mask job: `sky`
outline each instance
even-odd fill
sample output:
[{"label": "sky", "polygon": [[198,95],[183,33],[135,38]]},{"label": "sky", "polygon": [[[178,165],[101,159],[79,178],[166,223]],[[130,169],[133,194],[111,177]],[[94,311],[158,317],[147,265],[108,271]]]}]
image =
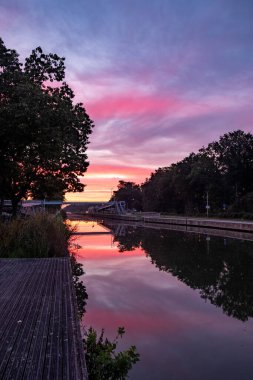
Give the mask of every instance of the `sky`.
[{"label": "sky", "polygon": [[76,94],[75,101],[82,102],[95,125],[87,152],[90,165],[87,172],[81,181],[87,185],[84,192],[66,195],[69,201],[108,201],[119,180],[141,183],[158,167],[168,166],[220,137],[224,133],[239,129],[253,133],[253,0],[71,0],[0,0],[0,36],[7,47],[18,51],[21,61],[36,47],[40,45],[46,53],[53,52],[66,58],[66,80]]}]

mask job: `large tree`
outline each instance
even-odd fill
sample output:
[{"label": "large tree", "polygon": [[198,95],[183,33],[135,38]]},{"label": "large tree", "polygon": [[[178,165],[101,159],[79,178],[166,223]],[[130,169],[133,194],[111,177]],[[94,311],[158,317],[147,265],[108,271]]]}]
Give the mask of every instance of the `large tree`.
[{"label": "large tree", "polygon": [[[141,187],[143,198],[143,206],[145,211],[163,211],[176,213],[197,214],[206,212],[207,194],[212,213],[222,211],[235,202],[240,210],[247,202],[247,208],[251,207],[249,205],[251,197],[245,195],[253,192],[253,135],[239,130],[222,135],[219,140],[211,143],[206,147],[201,148],[197,154],[193,153],[176,163],[164,168],[160,168],[153,173],[150,176]],[[243,202],[237,202],[243,197]]]},{"label": "large tree", "polygon": [[228,198],[226,202],[231,202],[253,190],[253,135],[240,130],[238,130],[222,135],[218,141],[209,144],[207,148],[204,150],[206,155],[211,158],[221,174],[223,178],[223,186]]},{"label": "large tree", "polygon": [[19,62],[17,51],[6,48],[2,40],[0,38],[0,198],[11,198],[14,212],[20,199],[30,196],[35,197],[52,197],[58,194],[60,198],[68,191],[82,191],[84,187],[79,178],[85,173],[88,165],[86,152],[89,135],[92,131],[93,124],[81,103],[74,104],[74,93],[64,80],[65,74],[64,58],[54,54],[44,54],[40,47],[36,48],[25,61],[25,66]]},{"label": "large tree", "polygon": [[165,168],[158,168],[155,172],[151,174],[150,178],[147,178],[141,187],[142,191],[143,201],[143,207],[144,211],[168,211],[168,199],[171,200],[171,172],[172,172],[171,168],[163,167]]},{"label": "large tree", "polygon": [[118,186],[118,190],[114,191],[111,200],[121,201],[125,201],[126,203],[126,207],[129,209],[135,209],[139,212],[142,208],[142,198],[141,189],[139,185],[133,182],[120,180]]}]

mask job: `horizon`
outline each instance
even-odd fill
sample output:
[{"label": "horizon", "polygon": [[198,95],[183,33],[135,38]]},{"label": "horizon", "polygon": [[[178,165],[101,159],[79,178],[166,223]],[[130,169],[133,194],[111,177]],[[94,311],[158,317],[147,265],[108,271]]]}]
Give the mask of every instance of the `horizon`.
[{"label": "horizon", "polygon": [[130,0],[126,2],[114,0],[89,2],[77,0],[70,4],[65,0],[44,1],[34,0],[24,0],[21,5],[17,0],[2,0],[0,6],[1,37],[8,48],[17,50],[22,63],[34,48],[41,46],[45,53],[55,53],[66,58],[66,81],[75,92],[75,102],[82,102],[95,125],[87,152],[90,165],[81,182],[87,184],[84,193],[70,193],[65,196],[68,201],[85,202],[107,202],[120,180],[131,181],[140,184],[156,169],[175,163],[192,152],[196,152],[225,133],[240,129],[246,132],[253,132],[253,111],[252,107],[253,93],[253,51],[252,47],[253,31],[253,4],[251,0],[221,2],[217,0],[169,1]]}]

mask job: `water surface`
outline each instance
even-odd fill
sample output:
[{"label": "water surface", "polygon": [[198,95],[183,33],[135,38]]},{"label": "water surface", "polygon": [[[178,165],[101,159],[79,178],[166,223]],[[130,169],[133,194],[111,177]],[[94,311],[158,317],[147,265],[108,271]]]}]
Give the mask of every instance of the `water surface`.
[{"label": "water surface", "polygon": [[99,330],[105,327],[105,335],[110,338],[114,337],[118,326],[125,326],[126,334],[120,344],[120,350],[135,344],[142,358],[130,373],[130,380],[161,380],[165,379],[186,380],[220,379],[249,380],[253,379],[253,363],[252,359],[253,343],[253,242],[212,236],[201,234],[117,225],[107,222],[104,227],[95,223],[82,221],[77,228],[85,234],[76,237],[76,243],[82,247],[78,251],[78,261],[83,264],[86,273],[83,277],[89,297],[83,322],[86,327],[92,326]]}]

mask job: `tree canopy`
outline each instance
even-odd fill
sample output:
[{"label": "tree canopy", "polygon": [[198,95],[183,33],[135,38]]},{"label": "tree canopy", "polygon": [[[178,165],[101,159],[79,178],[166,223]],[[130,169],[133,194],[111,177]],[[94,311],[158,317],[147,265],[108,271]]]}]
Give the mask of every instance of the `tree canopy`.
[{"label": "tree canopy", "polygon": [[132,182],[128,182],[126,181],[120,180],[118,186],[118,190],[114,192],[112,197],[111,200],[124,201],[126,202],[126,207],[130,209],[135,209],[138,211],[142,209],[142,196],[140,186]]},{"label": "tree canopy", "polygon": [[155,211],[196,215],[205,213],[208,199],[208,205],[213,213],[219,213],[229,209],[230,210],[253,212],[253,135],[239,130],[222,135],[219,140],[211,143],[206,147],[202,147],[197,153],[192,153],[180,161],[169,166],[160,168],[150,175],[142,185],[137,185],[131,182],[131,188],[124,185],[124,192],[120,183],[119,188],[114,194],[115,199],[125,200],[131,197],[132,188],[138,186],[140,196],[139,201],[144,211]]},{"label": "tree canopy", "polygon": [[89,135],[94,125],[81,102],[74,104],[74,94],[72,90],[64,80],[65,74],[65,59],[55,54],[45,54],[40,47],[36,48],[26,60],[24,65],[20,63],[17,52],[6,47],[0,38],[0,177],[0,199],[7,198],[12,200],[14,208],[21,199],[29,197],[48,198],[57,197],[62,198],[67,191],[82,191],[84,187],[79,178],[85,173],[88,165],[86,153]]}]

